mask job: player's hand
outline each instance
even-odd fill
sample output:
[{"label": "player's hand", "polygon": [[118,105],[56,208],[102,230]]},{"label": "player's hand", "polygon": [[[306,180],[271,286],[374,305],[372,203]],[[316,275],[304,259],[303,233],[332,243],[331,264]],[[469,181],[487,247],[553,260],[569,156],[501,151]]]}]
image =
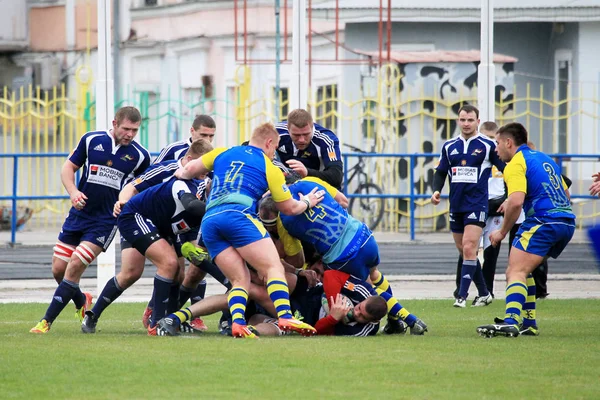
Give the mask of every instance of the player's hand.
[{"label": "player's hand", "polygon": [[339,321],[346,316],[352,307],[351,302],[346,301],[346,297],[339,293],[338,293],[334,301],[333,295],[330,299],[331,304],[330,309],[330,314],[335,320]]},{"label": "player's hand", "polygon": [[439,191],[435,191],[432,195],[431,197],[431,201],[433,205],[437,206],[440,202],[441,200],[440,196],[441,196]]},{"label": "player's hand", "polygon": [[501,230],[495,230],[489,235],[490,243],[491,243],[493,247],[497,247],[502,241],[505,237],[506,235],[501,232]]},{"label": "player's hand", "polygon": [[593,182],[597,182],[600,181],[600,173],[596,173],[592,175],[593,181]]},{"label": "player's hand", "polygon": [[599,181],[595,181],[589,188],[590,195],[595,196],[599,195],[600,193],[600,179]]},{"label": "player's hand", "polygon": [[310,203],[310,208],[314,207],[316,205],[323,200],[325,192],[324,190],[318,190],[318,187],[314,187],[312,191],[306,195],[299,193],[300,199],[301,202],[304,198],[308,199]]},{"label": "player's hand", "polygon": [[180,167],[175,171],[174,176],[178,179],[186,180],[191,178],[188,178],[184,167]]},{"label": "player's hand", "polygon": [[114,217],[118,217],[122,210],[123,205],[124,207],[125,202],[117,201],[114,206],[113,209],[113,215]]},{"label": "player's hand", "polygon": [[75,209],[80,210],[84,208],[86,204],[87,196],[83,193],[79,191],[77,191],[71,195],[70,198],[72,205]]},{"label": "player's hand", "polygon": [[301,270],[297,275],[305,277],[308,283],[308,287],[311,288],[315,286],[319,281],[318,276],[316,272],[311,270]]},{"label": "player's hand", "polygon": [[296,172],[303,178],[307,176],[308,172],[306,166],[301,162],[297,160],[288,160],[286,163],[290,168]]},{"label": "player's hand", "polygon": [[501,214],[505,214],[504,213],[506,209],[506,205],[508,200],[506,200],[498,207],[497,212]]}]

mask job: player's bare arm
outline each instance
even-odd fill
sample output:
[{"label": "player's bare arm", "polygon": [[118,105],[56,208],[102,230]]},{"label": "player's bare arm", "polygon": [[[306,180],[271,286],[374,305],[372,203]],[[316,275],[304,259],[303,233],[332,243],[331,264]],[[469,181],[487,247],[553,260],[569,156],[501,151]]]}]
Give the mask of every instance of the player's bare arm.
[{"label": "player's bare arm", "polygon": [[200,177],[206,175],[209,171],[205,166],[201,159],[190,160],[184,167],[178,169],[174,174],[178,179],[182,179],[186,180],[191,179],[195,177]]},{"label": "player's bare arm", "polygon": [[123,206],[135,195],[139,193],[139,192],[132,183],[128,183],[121,191],[118,199],[114,206],[113,214],[116,218],[120,214]]},{"label": "player's bare arm", "polygon": [[81,168],[69,160],[66,160],[61,169],[61,181],[63,185],[69,194],[72,206],[77,209],[80,210],[84,208],[86,203],[87,197],[85,194],[79,191],[75,183],[75,173]]}]

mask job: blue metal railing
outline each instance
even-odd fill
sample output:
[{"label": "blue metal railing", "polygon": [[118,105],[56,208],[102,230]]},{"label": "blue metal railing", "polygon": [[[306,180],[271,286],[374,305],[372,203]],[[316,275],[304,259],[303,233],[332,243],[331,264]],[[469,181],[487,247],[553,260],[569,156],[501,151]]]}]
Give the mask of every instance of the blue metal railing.
[{"label": "blue metal railing", "polygon": [[[429,199],[431,194],[419,194],[415,192],[414,184],[410,184],[409,193],[402,193],[396,194],[386,193],[379,195],[348,194],[348,159],[360,157],[365,158],[409,158],[409,176],[410,182],[415,182],[414,172],[417,158],[438,158],[440,154],[424,153],[349,153],[342,155],[344,160],[344,192],[348,198],[401,198],[410,200],[409,212],[410,216],[410,239],[415,241],[415,208],[417,199]],[[68,153],[9,153],[0,154],[0,158],[13,158],[13,171],[12,196],[0,196],[0,201],[12,201],[11,230],[11,245],[16,244],[17,216],[17,202],[25,200],[62,200],[69,199],[69,195],[42,195],[18,196],[18,170],[20,158],[41,158],[45,157],[66,159],[69,155]],[[564,161],[583,160],[589,160],[600,161],[600,155],[584,154],[556,154],[550,155],[560,166]],[[571,194],[571,199],[596,199],[596,196]],[[79,172],[75,179],[77,183],[79,179]],[[151,153],[154,158],[159,153]],[[442,198],[448,198],[445,194]]]},{"label": "blue metal railing", "polygon": [[[66,160],[70,153],[7,153],[5,154],[0,154],[0,158],[13,158],[13,171],[12,194],[11,196],[0,196],[0,201],[4,201],[8,200],[12,202],[11,229],[11,239],[9,243],[11,245],[16,244],[17,218],[17,202],[24,200],[67,200],[71,198],[67,195],[40,195],[18,196],[18,186],[19,158],[61,158]],[[77,171],[76,176],[76,184],[78,184],[80,177],[80,171]],[[151,157],[155,157],[160,153],[151,153]]]},{"label": "blue metal railing", "polygon": [[[415,174],[416,160],[419,158],[439,158],[440,154],[428,153],[348,153],[342,155],[344,162],[344,176],[343,191],[348,198],[397,198],[408,199],[410,203],[409,211],[410,239],[415,241],[415,208],[417,199],[430,199],[432,194],[419,194],[415,192]],[[407,158],[410,160],[409,165],[409,178],[411,183],[409,193],[391,194],[348,194],[348,187],[349,172],[348,163],[348,158]],[[600,155],[595,154],[549,154],[557,163],[561,168],[564,161],[583,160],[587,160],[600,161]],[[585,195],[580,195],[571,193],[571,199],[597,199],[597,196]],[[448,195],[442,195],[442,198],[448,198]]]}]

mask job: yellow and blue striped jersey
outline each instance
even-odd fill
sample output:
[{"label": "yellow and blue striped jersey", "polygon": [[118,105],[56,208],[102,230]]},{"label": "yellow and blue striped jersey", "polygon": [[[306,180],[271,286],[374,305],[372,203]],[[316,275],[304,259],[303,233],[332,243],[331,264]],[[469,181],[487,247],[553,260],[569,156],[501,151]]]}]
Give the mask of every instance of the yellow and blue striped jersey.
[{"label": "yellow and blue striped jersey", "polygon": [[269,189],[275,201],[280,202],[290,199],[292,196],[286,184],[283,174],[264,153],[262,149],[252,146],[237,146],[229,149],[225,148],[217,148],[202,156],[201,160],[206,168],[215,172],[208,201],[207,209],[223,204],[239,204],[250,208],[255,212],[257,201],[261,199],[265,192]]},{"label": "yellow and blue striped jersey", "polygon": [[556,163],[544,153],[532,150],[526,145],[521,145],[504,170],[504,179],[507,185],[509,195],[515,192],[522,192],[526,194],[523,207],[526,217],[575,218],[571,208],[569,199],[566,193],[567,186],[560,174],[560,169]]}]

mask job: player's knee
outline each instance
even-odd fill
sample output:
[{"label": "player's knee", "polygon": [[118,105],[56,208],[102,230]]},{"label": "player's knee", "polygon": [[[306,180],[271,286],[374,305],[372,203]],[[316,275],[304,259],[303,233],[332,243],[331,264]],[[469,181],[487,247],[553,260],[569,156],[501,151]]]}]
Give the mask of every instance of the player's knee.
[{"label": "player's knee", "polygon": [[71,257],[70,263],[74,266],[76,265],[85,268],[94,260],[96,256],[94,252],[87,244],[81,243],[75,249]]},{"label": "player's knee", "polygon": [[179,268],[179,264],[177,258],[166,257],[157,267],[163,274],[166,274],[172,277],[176,278]]},{"label": "player's knee", "polygon": [[476,255],[478,248],[478,244],[475,242],[469,241],[465,241],[462,246],[462,250],[463,258],[467,259],[471,259],[476,256]]},{"label": "player's knee", "polygon": [[[53,249],[53,257],[60,261],[64,262],[65,269],[67,264],[70,260],[72,255],[76,248],[75,246],[69,245],[62,243],[56,243]],[[55,264],[59,265],[63,263],[53,262],[53,270]],[[61,267],[56,267],[59,268]]]},{"label": "player's knee", "polygon": [[117,276],[117,281],[120,287],[124,289],[129,287],[141,278],[144,269],[143,266],[141,268],[137,267],[130,267],[122,266],[121,270]]}]

